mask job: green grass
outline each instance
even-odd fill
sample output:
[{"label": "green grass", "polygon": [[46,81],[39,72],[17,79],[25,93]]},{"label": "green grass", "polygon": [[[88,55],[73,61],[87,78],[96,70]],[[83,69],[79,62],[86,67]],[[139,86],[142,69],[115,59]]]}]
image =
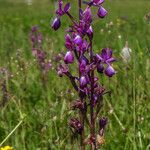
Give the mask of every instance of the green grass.
[{"label": "green grass", "polygon": [[[76,150],[78,145],[76,140],[74,141],[70,140],[71,132],[67,125],[68,119],[72,116],[77,116],[74,112],[69,109],[70,102],[78,98],[69,82],[66,78],[59,78],[56,74],[55,68],[49,72],[46,84],[47,85],[43,86],[40,72],[34,59],[31,54],[31,44],[29,40],[29,34],[30,30],[33,25],[40,25],[40,30],[44,36],[43,48],[49,53],[49,59],[52,59],[54,54],[58,53],[64,49],[64,30],[68,24],[67,18],[63,16],[62,23],[62,28],[57,32],[52,31],[50,27],[50,23],[54,14],[54,3],[50,1],[46,0],[34,3],[32,6],[28,6],[18,0],[17,2],[0,0],[0,68],[4,67],[8,68],[11,79],[6,75],[0,74],[0,86],[5,80],[8,93],[8,100],[4,107],[0,107],[0,143],[11,133],[16,126],[20,123],[14,132],[7,139],[3,145],[9,145],[13,146],[15,150]],[[106,144],[100,149],[105,150],[150,150],[150,144],[150,86],[150,27],[149,22],[143,19],[144,15],[149,12],[150,4],[148,0],[137,1],[133,0],[107,0],[105,6],[109,11],[109,16],[103,20],[96,20],[94,24],[94,49],[97,53],[104,47],[110,47],[114,50],[114,54],[117,60],[114,66],[118,73],[113,78],[109,80],[105,77],[99,76],[101,81],[107,89],[112,91],[111,97],[107,95],[104,99],[104,106],[99,116],[107,116],[109,119],[109,123],[106,129]],[[120,50],[125,46],[125,41],[129,41],[129,46],[132,50],[132,60],[127,68],[120,56]],[[0,90],[0,97],[2,102],[2,90]],[[113,26],[106,25],[113,21]],[[77,5],[73,5],[74,11]],[[52,65],[56,66],[55,61]],[[71,13],[75,14],[76,10]]]}]

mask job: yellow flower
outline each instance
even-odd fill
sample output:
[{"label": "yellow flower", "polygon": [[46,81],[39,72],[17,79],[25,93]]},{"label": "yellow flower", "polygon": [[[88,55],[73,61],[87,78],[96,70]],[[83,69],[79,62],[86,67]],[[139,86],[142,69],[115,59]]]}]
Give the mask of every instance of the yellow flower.
[{"label": "yellow flower", "polygon": [[8,146],[4,146],[6,147],[0,148],[0,150],[14,150],[13,147]]}]

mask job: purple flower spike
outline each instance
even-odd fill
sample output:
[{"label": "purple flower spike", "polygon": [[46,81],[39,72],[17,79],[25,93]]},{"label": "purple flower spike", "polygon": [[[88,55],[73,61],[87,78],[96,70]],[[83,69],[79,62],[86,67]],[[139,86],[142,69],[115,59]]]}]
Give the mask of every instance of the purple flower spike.
[{"label": "purple flower spike", "polygon": [[104,67],[102,63],[100,63],[99,65],[98,63],[97,70],[99,73],[103,73],[104,69]]},{"label": "purple flower spike", "polygon": [[80,79],[80,87],[83,88],[88,84],[87,78],[84,76],[83,75]]},{"label": "purple flower spike", "polygon": [[73,51],[68,51],[65,56],[64,59],[64,61],[67,65],[69,63],[73,63],[74,61],[74,56],[72,52]]},{"label": "purple flower spike", "polygon": [[52,27],[55,31],[58,30],[61,25],[61,23],[60,18],[56,17],[53,22],[52,25]]},{"label": "purple flower spike", "polygon": [[114,69],[111,65],[108,65],[105,71],[105,74],[109,77],[111,77],[116,73]]},{"label": "purple flower spike", "polygon": [[[108,48],[102,49],[101,53],[96,54],[94,51],[93,39],[94,35],[93,28],[93,21],[95,14],[92,14],[92,9],[93,7],[97,8],[97,14],[99,18],[103,18],[107,15],[107,11],[100,5],[105,1],[103,0],[77,0],[78,6],[78,17],[74,16],[70,11],[71,5],[70,7],[71,1],[63,6],[63,0],[58,0],[58,8],[56,12],[58,18],[62,19],[61,16],[66,15],[70,19],[71,23],[66,30],[65,39],[65,45],[67,53],[61,57],[64,58],[64,66],[61,64],[57,70],[58,75],[61,77],[64,75],[69,79],[72,85],[78,96],[77,100],[71,103],[71,109],[77,110],[79,114],[79,118],[72,118],[69,122],[70,127],[74,137],[80,136],[81,149],[88,149],[87,144],[91,144],[91,149],[97,150],[104,142],[104,133],[105,127],[107,123],[107,119],[103,118],[99,119],[98,117],[104,100],[103,96],[109,92],[103,86],[103,82],[101,83],[95,73],[96,70],[104,76],[112,77],[116,72],[112,66],[112,62],[116,60],[112,57],[112,50]],[[89,127],[89,132],[87,132],[87,127]],[[82,4],[86,4],[85,8]],[[97,124],[99,128],[96,130]],[[78,146],[76,149],[80,149]],[[89,134],[89,137],[86,136]]]},{"label": "purple flower spike", "polygon": [[78,45],[82,44],[82,39],[80,35],[76,35],[76,36],[73,41],[74,41],[74,43]]},{"label": "purple flower spike", "polygon": [[70,9],[71,8],[70,3],[67,3],[64,8],[64,12],[67,13]]},{"label": "purple flower spike", "polygon": [[93,30],[91,25],[87,31],[87,34],[90,39],[94,38],[93,37]]},{"label": "purple flower spike", "polygon": [[104,9],[101,5],[98,10],[98,11],[97,15],[101,18],[104,18],[107,14],[108,13],[105,9],[105,7]]}]

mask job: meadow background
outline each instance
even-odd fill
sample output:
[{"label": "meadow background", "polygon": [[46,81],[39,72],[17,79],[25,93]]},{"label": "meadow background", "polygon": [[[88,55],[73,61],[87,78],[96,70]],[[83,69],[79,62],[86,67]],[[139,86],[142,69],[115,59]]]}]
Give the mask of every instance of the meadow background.
[{"label": "meadow background", "polygon": [[[0,72],[0,147],[7,145],[13,146],[15,150],[77,150],[77,142],[70,139],[71,133],[68,127],[68,120],[70,116],[75,115],[73,111],[70,110],[69,106],[71,101],[76,99],[76,95],[69,82],[65,77],[61,78],[58,77],[55,69],[57,64],[53,59],[60,51],[65,50],[64,45],[64,30],[67,26],[69,22],[65,16],[62,20],[62,28],[57,32],[52,31],[50,24],[54,16],[55,4],[55,0],[44,0],[40,1],[36,0],[30,1],[24,0],[0,0],[0,69],[5,68],[7,69],[6,73]],[[150,0],[106,0],[105,5],[109,13],[105,20],[95,20],[94,27],[94,49],[97,53],[104,47],[110,47],[114,50],[114,54],[118,61],[113,65],[117,71],[117,75],[110,79],[99,75],[101,81],[107,89],[111,90],[113,94],[105,96],[104,107],[99,116],[107,116],[109,120],[105,136],[106,144],[100,149],[105,150],[150,150],[150,18],[143,18],[150,10]],[[46,84],[42,85],[41,75],[36,62],[31,52],[31,43],[29,37],[30,30],[33,25],[38,25],[44,37],[43,48],[48,53],[48,57],[52,62],[53,68],[49,71]],[[127,65],[123,62],[120,56],[120,52],[124,46],[127,40],[132,51],[132,57],[131,62]],[[76,7],[75,0],[71,0],[74,4],[72,14],[76,14]],[[2,145],[2,142],[10,133],[11,135]],[[12,131],[16,126],[16,131]],[[6,94],[4,91],[4,86],[6,90]]]}]

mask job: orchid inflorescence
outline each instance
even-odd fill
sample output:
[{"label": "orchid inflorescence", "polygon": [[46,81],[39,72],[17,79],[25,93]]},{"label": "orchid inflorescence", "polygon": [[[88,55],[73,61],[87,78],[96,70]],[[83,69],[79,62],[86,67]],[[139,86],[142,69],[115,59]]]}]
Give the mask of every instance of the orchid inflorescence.
[{"label": "orchid inflorescence", "polygon": [[[65,41],[65,46],[67,51],[64,57],[64,63],[59,65],[58,70],[58,74],[61,78],[64,74],[69,78],[74,88],[78,94],[79,99],[72,103],[72,109],[78,109],[80,113],[78,118],[71,118],[69,124],[74,133],[80,134],[81,138],[81,149],[84,150],[86,145],[86,144],[90,144],[92,149],[97,150],[99,146],[97,146],[102,144],[99,139],[103,139],[104,135],[104,130],[107,123],[107,118],[103,117],[99,118],[99,130],[96,130],[96,121],[101,108],[103,104],[103,94],[107,93],[104,87],[98,82],[99,80],[97,76],[96,77],[96,72],[106,75],[108,77],[112,77],[116,73],[111,64],[116,60],[112,56],[112,50],[108,48],[103,48],[100,54],[94,54],[93,47],[93,31],[92,26],[93,20],[91,8],[94,7],[98,8],[97,15],[99,18],[103,18],[107,15],[107,11],[102,6],[103,0],[92,0],[89,2],[83,2],[86,7],[84,11],[82,8],[82,0],[78,0],[79,12],[79,22],[70,14],[71,4],[67,3],[63,8],[63,0],[58,0],[58,8],[56,11],[56,17],[52,23],[52,28],[57,31],[61,25],[61,16],[66,15],[71,19],[72,25],[66,30]],[[75,58],[78,66],[78,76],[73,76],[69,69],[71,64],[75,63]],[[85,124],[86,122],[90,130],[90,136],[86,138],[85,129]],[[97,139],[97,135],[98,133],[98,137]]]},{"label": "orchid inflorescence", "polygon": [[30,33],[30,38],[32,45],[32,55],[34,56],[38,63],[38,65],[41,71],[44,73],[48,72],[52,67],[52,66],[51,62],[47,60],[47,53],[43,50],[42,46],[43,38],[42,34],[39,31],[38,26],[33,26]]}]

